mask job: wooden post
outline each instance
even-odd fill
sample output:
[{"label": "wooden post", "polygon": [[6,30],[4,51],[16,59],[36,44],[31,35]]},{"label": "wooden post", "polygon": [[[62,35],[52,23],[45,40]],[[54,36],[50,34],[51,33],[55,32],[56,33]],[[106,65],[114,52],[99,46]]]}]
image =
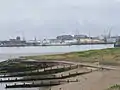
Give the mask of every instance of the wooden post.
[{"label": "wooden post", "polygon": [[69,71],[69,77],[71,75]]},{"label": "wooden post", "polygon": [[7,88],[7,83],[6,86]]},{"label": "wooden post", "polygon": [[79,68],[79,65],[77,63],[77,68]]},{"label": "wooden post", "polygon": [[72,69],[72,66],[70,64],[70,69]]},{"label": "wooden post", "polygon": [[43,81],[41,81],[41,86],[43,83]]},{"label": "wooden post", "polygon": [[65,65],[63,67],[65,70]]},{"label": "wooden post", "polygon": [[55,74],[54,76],[54,80],[56,78]]},{"label": "wooden post", "polygon": [[63,77],[63,74],[61,74],[61,77]]},{"label": "wooden post", "polygon": [[66,81],[69,83],[69,80]]},{"label": "wooden post", "polygon": [[62,88],[59,88],[59,90],[62,90]]},{"label": "wooden post", "polygon": [[52,81],[50,81],[50,86],[52,83]]},{"label": "wooden post", "polygon": [[78,82],[78,79],[76,79],[76,82]]}]

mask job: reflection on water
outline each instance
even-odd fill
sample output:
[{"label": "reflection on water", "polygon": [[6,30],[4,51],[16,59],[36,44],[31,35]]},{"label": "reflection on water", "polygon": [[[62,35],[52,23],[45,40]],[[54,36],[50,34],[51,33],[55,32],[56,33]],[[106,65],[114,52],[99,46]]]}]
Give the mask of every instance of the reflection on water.
[{"label": "reflection on water", "polygon": [[[3,61],[9,58],[12,58],[25,55],[36,55],[40,54],[38,55],[49,54],[62,53],[67,52],[82,51],[86,50],[99,49],[107,48],[111,48],[115,45],[110,44],[108,45],[87,45],[71,46],[58,46],[42,47],[0,47],[0,61]],[[22,88],[18,89],[18,88],[16,89],[6,89],[9,90],[50,90],[47,88]],[[0,90],[6,90],[5,88],[5,84],[0,84]]]}]

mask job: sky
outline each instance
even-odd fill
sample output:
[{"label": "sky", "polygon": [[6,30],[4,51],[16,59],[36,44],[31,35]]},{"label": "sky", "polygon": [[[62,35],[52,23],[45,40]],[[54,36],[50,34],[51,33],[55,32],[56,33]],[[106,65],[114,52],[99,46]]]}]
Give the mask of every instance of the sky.
[{"label": "sky", "polygon": [[49,38],[53,38],[57,36],[57,35],[68,34],[74,35],[75,34],[84,34],[88,35],[89,34],[92,36],[98,36],[104,33],[108,33],[110,29],[113,36],[114,35],[120,35],[120,0],[0,0],[0,40],[6,40],[4,39],[14,38],[17,36],[21,36],[26,38],[27,39],[32,39],[35,37],[38,39]]}]

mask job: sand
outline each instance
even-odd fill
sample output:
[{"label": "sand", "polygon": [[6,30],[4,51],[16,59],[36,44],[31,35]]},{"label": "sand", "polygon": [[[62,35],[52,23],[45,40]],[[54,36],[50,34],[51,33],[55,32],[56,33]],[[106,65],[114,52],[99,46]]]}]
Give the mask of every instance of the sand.
[{"label": "sand", "polygon": [[91,73],[85,75],[74,77],[76,78],[70,78],[73,79],[79,79],[80,81],[81,82],[70,83],[62,85],[56,86],[51,88],[51,90],[105,90],[112,85],[116,84],[120,84],[120,71],[118,70],[111,70],[107,71],[109,70],[105,70],[103,71],[95,71]]}]

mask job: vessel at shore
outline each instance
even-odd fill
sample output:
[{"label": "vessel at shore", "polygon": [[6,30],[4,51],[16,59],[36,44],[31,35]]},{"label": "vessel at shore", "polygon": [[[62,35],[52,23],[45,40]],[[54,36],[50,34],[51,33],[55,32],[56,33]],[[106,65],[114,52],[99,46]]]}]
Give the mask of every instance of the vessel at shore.
[{"label": "vessel at shore", "polygon": [[114,47],[120,47],[120,37],[119,37],[114,45]]},{"label": "vessel at shore", "polygon": [[114,47],[120,47],[120,43],[116,43],[115,42]]}]

